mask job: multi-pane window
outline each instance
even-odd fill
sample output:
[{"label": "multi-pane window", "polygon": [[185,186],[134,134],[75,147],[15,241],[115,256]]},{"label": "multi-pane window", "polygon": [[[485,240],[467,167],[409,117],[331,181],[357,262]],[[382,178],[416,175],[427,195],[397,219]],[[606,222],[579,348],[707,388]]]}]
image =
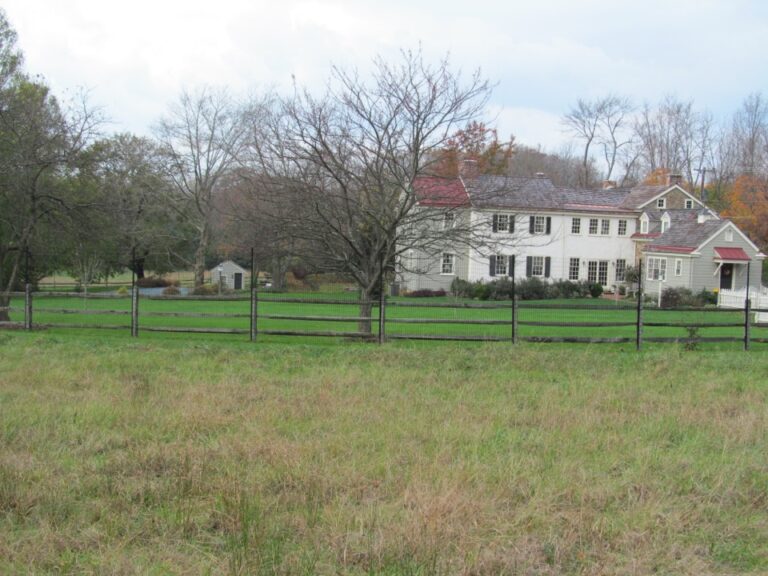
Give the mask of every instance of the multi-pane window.
[{"label": "multi-pane window", "polygon": [[572,222],[571,231],[572,234],[580,234],[581,232],[581,218],[572,218]]},{"label": "multi-pane window", "polygon": [[507,256],[501,255],[496,255],[495,262],[495,274],[498,276],[505,276],[507,273],[507,260],[508,260]]},{"label": "multi-pane window", "polygon": [[608,261],[600,261],[598,265],[598,282],[605,287],[608,283]]},{"label": "multi-pane window", "polygon": [[617,259],[615,265],[616,266],[615,273],[615,278],[616,282],[624,282],[626,278],[626,260],[622,259]]},{"label": "multi-pane window", "polygon": [[443,220],[443,229],[448,230],[453,228],[455,224],[455,214],[452,212],[445,212]]},{"label": "multi-pane window", "polygon": [[587,278],[588,282],[593,283],[597,282],[597,275],[598,261],[589,261],[588,264]]},{"label": "multi-pane window", "polygon": [[627,220],[621,219],[618,222],[618,234],[619,236],[623,236],[627,234]]},{"label": "multi-pane window", "polygon": [[608,284],[608,261],[600,260],[602,261],[597,261],[593,260],[588,262],[588,282],[593,283],[598,283],[604,286]]},{"label": "multi-pane window", "polygon": [[454,274],[454,265],[455,255],[452,253],[442,253],[441,270],[441,274]]},{"label": "multi-pane window", "polygon": [[647,219],[643,218],[640,222],[641,232],[643,234],[647,234],[648,232],[649,223]]},{"label": "multi-pane window", "polygon": [[544,261],[544,256],[533,256],[531,259],[531,272],[532,276],[544,277],[545,270]]},{"label": "multi-pane window", "polygon": [[685,202],[685,209],[692,209],[693,207],[693,200],[689,199],[686,199]]},{"label": "multi-pane window", "polygon": [[569,258],[569,274],[568,278],[572,281],[578,281],[580,273],[580,258]]},{"label": "multi-pane window", "polygon": [[591,218],[589,221],[589,234],[596,234],[598,233],[598,229],[599,221],[597,218]]},{"label": "multi-pane window", "polygon": [[682,276],[682,259],[678,258],[676,260],[675,258],[675,263],[674,272],[675,276]]},{"label": "multi-pane window", "polygon": [[667,258],[649,257],[647,264],[647,279],[657,281],[666,281],[666,274]]},{"label": "multi-pane window", "polygon": [[514,215],[502,214],[494,214],[492,218],[492,228],[493,232],[514,232],[515,224]]},{"label": "multi-pane window", "polygon": [[544,234],[546,230],[546,217],[542,216],[535,216],[534,221],[534,234]]},{"label": "multi-pane window", "polygon": [[657,207],[661,209],[667,208],[666,207],[666,198],[659,198],[657,201]]},{"label": "multi-pane window", "polygon": [[601,222],[601,235],[609,235],[610,231],[610,220],[606,219],[602,219]]}]

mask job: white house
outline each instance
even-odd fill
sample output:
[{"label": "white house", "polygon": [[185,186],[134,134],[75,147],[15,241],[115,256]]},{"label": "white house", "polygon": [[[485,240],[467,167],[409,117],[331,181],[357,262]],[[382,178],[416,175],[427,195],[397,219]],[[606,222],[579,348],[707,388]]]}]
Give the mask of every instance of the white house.
[{"label": "white house", "polygon": [[759,284],[761,263],[764,255],[732,222],[722,219],[699,199],[682,188],[679,177],[671,177],[666,185],[618,188],[608,183],[601,189],[580,189],[557,187],[541,173],[534,178],[512,178],[471,174],[465,171],[456,179],[421,178],[414,183],[421,207],[445,212],[444,226],[460,226],[462,238],[447,242],[442,251],[408,250],[401,260],[400,280],[403,290],[448,289],[455,277],[470,281],[488,281],[500,276],[531,277],[596,282],[608,289],[624,282],[626,269],[644,258],[646,290],[657,290],[666,286],[684,286],[694,290],[744,286],[746,282],[746,262],[753,262],[750,275],[752,285]]}]

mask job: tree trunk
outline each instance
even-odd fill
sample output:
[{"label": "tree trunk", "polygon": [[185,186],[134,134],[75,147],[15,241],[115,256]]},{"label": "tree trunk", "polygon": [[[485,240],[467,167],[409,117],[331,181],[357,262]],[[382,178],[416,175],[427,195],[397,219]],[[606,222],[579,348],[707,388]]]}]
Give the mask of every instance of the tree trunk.
[{"label": "tree trunk", "polygon": [[202,286],[205,280],[204,276],[205,272],[205,261],[209,240],[209,232],[208,225],[204,224],[200,234],[198,246],[195,253],[194,268],[194,285],[196,288]]},{"label": "tree trunk", "polygon": [[358,327],[358,331],[364,333],[372,335],[372,323],[371,316],[373,308],[374,289],[361,289],[360,294],[359,316]]}]

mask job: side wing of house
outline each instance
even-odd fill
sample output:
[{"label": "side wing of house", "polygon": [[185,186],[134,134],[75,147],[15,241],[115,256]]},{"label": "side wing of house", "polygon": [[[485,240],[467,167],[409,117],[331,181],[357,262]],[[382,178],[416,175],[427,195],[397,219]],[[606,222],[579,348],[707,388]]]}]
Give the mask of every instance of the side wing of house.
[{"label": "side wing of house", "polygon": [[[757,248],[733,223],[730,223],[700,246],[697,251],[699,255],[694,264],[690,286],[693,291],[721,289],[743,290],[748,282],[751,287],[760,287],[761,280],[762,262],[765,257]],[[749,268],[749,283],[747,275]]]}]

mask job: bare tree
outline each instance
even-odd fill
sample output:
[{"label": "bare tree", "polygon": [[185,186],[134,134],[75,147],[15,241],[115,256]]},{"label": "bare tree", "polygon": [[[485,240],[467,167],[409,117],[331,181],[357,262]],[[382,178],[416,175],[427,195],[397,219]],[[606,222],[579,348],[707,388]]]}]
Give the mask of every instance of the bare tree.
[{"label": "bare tree", "polygon": [[193,263],[195,283],[197,287],[204,282],[205,260],[211,240],[211,228],[215,195],[222,177],[234,166],[245,145],[247,130],[239,109],[225,91],[204,88],[194,93],[183,92],[177,103],[171,106],[167,117],[161,120],[156,129],[169,174],[179,195],[184,201],[186,213],[195,229],[197,245]]},{"label": "bare tree", "polygon": [[593,145],[598,137],[602,115],[602,100],[590,101],[579,99],[576,104],[563,118],[563,123],[568,131],[575,135],[582,143],[583,147],[579,185],[589,187],[591,183],[589,172],[589,166]]},{"label": "bare tree", "polygon": [[[312,262],[319,269],[344,273],[355,280],[361,291],[361,331],[370,332],[370,299],[375,295],[399,254],[417,245],[428,248],[455,230],[435,227],[436,211],[420,209],[413,182],[430,169],[430,163],[446,145],[448,138],[482,112],[491,88],[477,71],[464,82],[445,59],[432,66],[424,61],[421,52],[404,51],[400,60],[391,64],[378,57],[370,80],[362,79],[357,72],[334,67],[326,95],[319,98],[298,89],[294,97],[284,100],[253,144],[272,199],[278,197],[296,208],[290,219],[279,219],[284,229],[311,249]],[[278,219],[280,210],[270,209]]]}]

